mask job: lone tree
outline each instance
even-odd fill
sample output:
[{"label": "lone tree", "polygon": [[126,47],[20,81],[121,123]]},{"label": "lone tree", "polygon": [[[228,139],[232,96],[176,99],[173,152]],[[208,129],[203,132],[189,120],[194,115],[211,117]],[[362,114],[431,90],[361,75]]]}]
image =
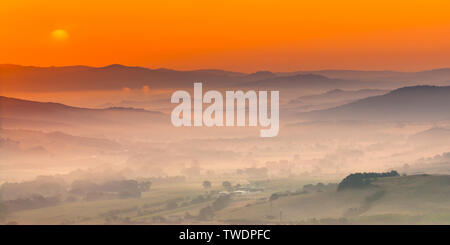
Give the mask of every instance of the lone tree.
[{"label": "lone tree", "polygon": [[224,181],[222,184],[225,189],[230,190],[232,189],[232,186],[230,182],[228,181]]},{"label": "lone tree", "polygon": [[212,185],[210,181],[205,181],[203,182],[203,186],[206,190],[207,189],[211,188]]}]

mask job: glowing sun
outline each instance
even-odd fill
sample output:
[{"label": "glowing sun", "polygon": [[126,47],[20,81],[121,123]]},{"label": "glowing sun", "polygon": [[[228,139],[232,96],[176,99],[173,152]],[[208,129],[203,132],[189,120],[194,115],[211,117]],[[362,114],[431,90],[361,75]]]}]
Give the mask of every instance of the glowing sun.
[{"label": "glowing sun", "polygon": [[51,37],[52,35],[53,39],[60,41],[64,41],[64,40],[68,39],[69,35],[66,31],[61,29],[56,29],[58,30],[55,30],[51,32]]}]

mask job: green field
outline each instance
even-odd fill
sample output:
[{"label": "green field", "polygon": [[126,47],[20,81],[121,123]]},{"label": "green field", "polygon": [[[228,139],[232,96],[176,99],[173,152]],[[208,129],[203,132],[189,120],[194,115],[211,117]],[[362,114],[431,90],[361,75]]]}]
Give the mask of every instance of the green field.
[{"label": "green field", "polygon": [[[295,179],[285,179],[250,181],[239,180],[244,188],[259,188],[259,190],[239,193],[230,191],[230,199],[206,217],[200,217],[201,209],[215,204],[224,191],[221,180],[212,181],[212,187],[208,189],[203,188],[201,180],[187,180],[183,183],[171,184],[155,184],[139,198],[113,199],[89,201],[83,200],[72,202],[64,202],[57,205],[8,213],[3,219],[3,223],[34,224],[450,224],[450,176],[413,175],[379,178],[373,181],[369,187],[337,191],[336,185],[308,190],[302,188],[307,183],[315,184],[318,182],[307,182]],[[278,198],[269,199],[275,193],[279,193]]]}]

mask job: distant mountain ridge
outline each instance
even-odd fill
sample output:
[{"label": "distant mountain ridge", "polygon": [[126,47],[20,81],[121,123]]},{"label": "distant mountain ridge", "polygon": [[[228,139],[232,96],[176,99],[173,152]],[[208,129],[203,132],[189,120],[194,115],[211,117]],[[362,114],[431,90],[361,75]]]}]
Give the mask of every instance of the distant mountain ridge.
[{"label": "distant mountain ridge", "polygon": [[152,69],[135,66],[127,66],[116,64],[100,67],[78,66],[52,67],[41,67],[0,64],[0,89],[4,92],[18,91],[33,92],[43,92],[93,90],[109,90],[122,89],[126,87],[133,89],[139,89],[146,85],[153,89],[163,89],[190,88],[194,82],[203,82],[205,86],[212,88],[224,88],[252,86],[257,88],[265,87],[285,89],[296,88],[318,88],[322,90],[341,89],[358,89],[367,88],[390,89],[406,86],[415,85],[419,82],[436,85],[450,85],[450,69],[445,68],[418,72],[374,71],[319,70],[315,71],[281,72],[260,71],[251,74],[213,69],[206,69],[183,71],[162,68]]},{"label": "distant mountain ridge", "polygon": [[47,67],[43,68],[39,67],[11,65],[0,65],[0,80],[8,84],[8,86],[1,86],[2,89],[8,91],[54,91],[99,90],[121,89],[125,87],[141,89],[140,88],[146,85],[151,87],[151,89],[166,88],[179,88],[192,87],[193,82],[202,81],[214,88],[217,83],[226,85],[235,78],[243,77],[245,74],[223,71],[204,70],[188,71],[180,71],[165,69],[151,69],[140,67],[132,67],[120,65],[111,65],[103,67],[74,66],[60,67]]}]

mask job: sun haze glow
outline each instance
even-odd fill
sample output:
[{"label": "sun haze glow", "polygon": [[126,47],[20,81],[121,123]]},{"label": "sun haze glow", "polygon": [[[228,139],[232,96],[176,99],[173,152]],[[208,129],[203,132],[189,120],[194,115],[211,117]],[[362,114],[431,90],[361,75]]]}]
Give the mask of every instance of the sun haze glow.
[{"label": "sun haze glow", "polygon": [[55,30],[51,32],[52,37],[56,40],[63,41],[67,39],[68,39],[69,35],[68,34],[65,30],[59,29]]}]

